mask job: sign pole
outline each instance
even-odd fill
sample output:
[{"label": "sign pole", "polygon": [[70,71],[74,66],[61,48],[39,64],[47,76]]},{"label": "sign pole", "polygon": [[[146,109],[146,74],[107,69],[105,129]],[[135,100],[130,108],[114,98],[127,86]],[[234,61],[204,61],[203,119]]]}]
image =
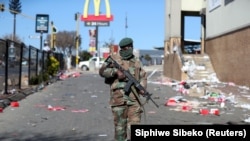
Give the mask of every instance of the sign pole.
[{"label": "sign pole", "polygon": [[81,16],[81,20],[85,22],[85,26],[95,26],[96,28],[96,42],[95,40],[96,52],[97,52],[96,56],[100,57],[100,52],[98,46],[98,26],[109,26],[109,22],[112,21],[113,21],[113,15],[111,13],[109,0],[105,0],[106,14],[100,14],[100,6],[101,0],[94,0],[94,9],[95,13],[93,14],[88,14],[89,2],[91,0],[86,0],[84,6],[83,15]]},{"label": "sign pole", "polygon": [[43,31],[41,31],[40,34],[40,50],[42,53],[42,47],[43,35]]},{"label": "sign pole", "polygon": [[40,49],[41,57],[39,58],[41,63],[40,62],[41,68],[39,78],[41,81],[41,83],[38,89],[42,89],[44,87],[43,76],[44,61],[43,58],[44,60],[44,55],[42,47],[43,47],[43,33],[48,33],[49,24],[48,26],[49,20],[49,15],[45,14],[37,14],[36,17],[35,29],[37,33],[40,33]]},{"label": "sign pole", "polygon": [[95,39],[96,44],[95,42],[96,46],[97,56],[100,57],[100,55],[98,49],[98,31],[99,33],[98,29],[98,25],[96,25],[96,41]]},{"label": "sign pole", "polygon": [[42,48],[43,38],[43,31],[41,31],[40,34],[40,47],[41,59],[40,57],[41,61],[41,72],[40,70],[41,76],[40,75],[41,80],[41,87],[44,87],[43,82],[43,75],[44,61],[43,62],[44,57]]}]

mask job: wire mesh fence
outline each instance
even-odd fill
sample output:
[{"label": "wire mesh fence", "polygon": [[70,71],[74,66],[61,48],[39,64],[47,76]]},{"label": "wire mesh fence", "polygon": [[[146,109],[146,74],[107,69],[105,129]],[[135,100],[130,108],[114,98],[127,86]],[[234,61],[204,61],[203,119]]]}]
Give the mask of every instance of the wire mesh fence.
[{"label": "wire mesh fence", "polygon": [[[11,40],[6,40],[0,39],[0,91],[2,91],[2,94],[6,94],[10,93],[11,90],[16,89],[23,89],[28,88],[32,85],[34,84],[34,78],[38,79],[38,84],[43,83],[45,73],[46,73],[49,68],[48,65],[49,60],[52,55],[59,63],[57,70],[64,70],[65,67],[64,56],[62,53],[49,52],[41,50],[31,45],[27,46],[23,43],[18,43]],[[41,78],[40,82],[39,78]]]}]

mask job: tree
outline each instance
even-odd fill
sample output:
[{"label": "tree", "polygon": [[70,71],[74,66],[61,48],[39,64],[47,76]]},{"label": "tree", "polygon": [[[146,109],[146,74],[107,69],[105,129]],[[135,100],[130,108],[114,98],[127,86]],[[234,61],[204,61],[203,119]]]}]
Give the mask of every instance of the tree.
[{"label": "tree", "polygon": [[110,47],[115,44],[113,43],[115,42],[113,38],[112,38],[108,41],[110,42],[106,42],[106,40],[103,45],[103,47]]},{"label": "tree", "polygon": [[92,57],[92,56],[89,52],[85,51],[81,51],[80,53],[79,51],[79,56],[81,61],[90,60],[88,59]]},{"label": "tree", "polygon": [[147,53],[144,57],[144,58],[148,63],[149,66],[150,64],[151,59],[152,60],[151,56],[148,54]]},{"label": "tree", "polygon": [[16,15],[20,13],[21,13],[21,6],[22,8],[21,3],[19,0],[9,0],[9,7],[10,13],[14,15],[14,19],[12,20],[14,20],[13,29],[13,35],[12,40],[15,40],[16,36],[15,38],[16,34]]},{"label": "tree", "polygon": [[[11,40],[13,36],[12,34],[7,34],[2,37],[3,40],[7,40],[7,39]],[[5,46],[5,44],[2,44],[0,48],[0,53],[4,53],[6,52],[6,48],[2,46]],[[20,37],[18,36],[17,35],[14,41],[14,42],[19,43],[21,43],[22,42]],[[18,47],[17,50],[19,49]],[[0,55],[1,58],[1,54]],[[2,43],[2,42],[1,41],[1,43]]]},{"label": "tree", "polygon": [[[5,34],[2,38],[5,40],[9,39],[10,41],[12,39],[13,35],[11,34]],[[13,40],[14,42],[21,43],[22,42],[21,38],[17,35],[15,36],[15,40]]]},{"label": "tree", "polygon": [[[75,31],[60,31],[56,33],[56,39],[55,44],[57,47],[61,47],[64,51],[67,48],[71,47],[75,47],[76,33]],[[49,42],[51,38],[51,34],[48,34],[46,38]],[[81,37],[79,34],[79,47],[81,44]]]}]

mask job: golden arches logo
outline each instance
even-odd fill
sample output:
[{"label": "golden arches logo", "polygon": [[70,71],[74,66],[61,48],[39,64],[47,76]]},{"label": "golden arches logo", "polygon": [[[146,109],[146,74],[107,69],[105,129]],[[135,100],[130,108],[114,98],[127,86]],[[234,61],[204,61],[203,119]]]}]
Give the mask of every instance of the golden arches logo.
[{"label": "golden arches logo", "polygon": [[84,21],[112,21],[113,19],[113,15],[111,13],[109,0],[105,0],[106,14],[104,15],[100,15],[100,8],[101,0],[93,0],[94,2],[94,15],[92,14],[89,15],[88,12],[89,4],[89,0],[85,0],[84,8],[83,11],[83,15],[81,16],[81,20]]}]

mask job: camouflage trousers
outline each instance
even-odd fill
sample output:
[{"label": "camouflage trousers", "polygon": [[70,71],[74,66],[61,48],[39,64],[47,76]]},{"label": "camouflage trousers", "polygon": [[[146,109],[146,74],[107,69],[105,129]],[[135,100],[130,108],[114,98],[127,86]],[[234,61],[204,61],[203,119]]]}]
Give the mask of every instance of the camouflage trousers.
[{"label": "camouflage trousers", "polygon": [[130,126],[133,124],[137,124],[141,122],[141,117],[142,109],[140,105],[138,104],[134,104],[132,105],[113,106],[112,108],[112,112],[114,117],[115,135],[114,134],[115,141],[125,141],[131,137],[131,130]]}]

